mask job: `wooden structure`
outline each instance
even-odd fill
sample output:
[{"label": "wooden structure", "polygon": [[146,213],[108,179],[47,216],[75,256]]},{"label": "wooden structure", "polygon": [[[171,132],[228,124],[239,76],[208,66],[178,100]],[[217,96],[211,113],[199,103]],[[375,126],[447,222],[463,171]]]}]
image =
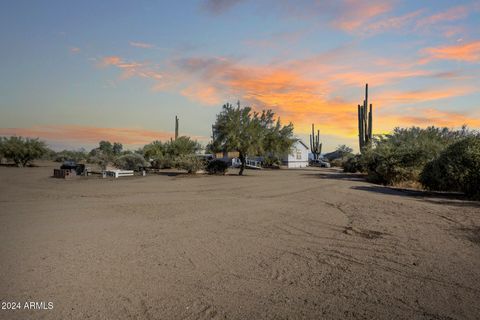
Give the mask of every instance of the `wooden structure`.
[{"label": "wooden structure", "polygon": [[77,175],[75,171],[76,170],[68,169],[54,169],[53,177],[56,178],[70,179],[76,177]]}]

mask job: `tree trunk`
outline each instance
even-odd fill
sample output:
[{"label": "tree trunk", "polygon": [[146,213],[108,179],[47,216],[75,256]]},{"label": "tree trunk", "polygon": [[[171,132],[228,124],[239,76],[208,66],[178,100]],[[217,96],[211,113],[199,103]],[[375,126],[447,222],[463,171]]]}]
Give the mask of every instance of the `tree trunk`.
[{"label": "tree trunk", "polygon": [[240,176],[243,175],[243,172],[246,166],[246,156],[242,153],[240,151],[239,156],[239,158],[241,162],[241,164],[239,174]]}]

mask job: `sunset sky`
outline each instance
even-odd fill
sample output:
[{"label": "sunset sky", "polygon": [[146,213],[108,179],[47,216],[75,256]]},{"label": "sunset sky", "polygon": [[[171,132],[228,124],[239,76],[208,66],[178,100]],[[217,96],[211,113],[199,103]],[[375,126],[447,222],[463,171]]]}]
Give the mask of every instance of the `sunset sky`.
[{"label": "sunset sky", "polygon": [[271,108],[286,122],[293,121],[296,135],[307,142],[311,123],[319,127],[326,152],[344,143],[357,149],[357,104],[362,103],[365,82],[369,83],[370,99],[374,107],[374,133],[387,133],[397,126],[439,126],[480,128],[480,1],[359,1],[351,0],[325,1],[303,0],[81,1],[0,1],[0,135],[18,135],[43,138],[55,149],[91,148],[100,140],[119,141],[131,148],[157,140],[167,140],[173,135],[175,114],[180,117],[180,134],[194,137],[204,144],[208,142],[213,122],[223,103],[240,101],[257,109]]}]

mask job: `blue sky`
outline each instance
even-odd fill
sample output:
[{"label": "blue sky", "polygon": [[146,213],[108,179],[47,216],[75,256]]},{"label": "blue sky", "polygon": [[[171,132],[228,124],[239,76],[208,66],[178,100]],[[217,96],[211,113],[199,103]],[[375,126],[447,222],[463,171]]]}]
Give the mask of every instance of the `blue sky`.
[{"label": "blue sky", "polygon": [[311,122],[320,128],[327,152],[343,142],[356,148],[356,105],[362,102],[364,83],[369,82],[371,102],[374,106],[374,133],[385,133],[397,126],[439,126],[458,127],[465,123],[474,128],[480,128],[480,1],[316,1],[312,0],[296,1],[203,0],[199,1],[16,1],[0,3],[0,114],[0,135],[39,136],[55,148],[93,147],[100,139],[111,139],[135,147],[156,139],[165,140],[172,135],[175,114],[180,117],[181,134],[192,136],[204,143],[208,141],[212,124],[223,103],[240,101],[257,109],[272,108],[285,122],[293,121],[297,135],[307,141]]}]

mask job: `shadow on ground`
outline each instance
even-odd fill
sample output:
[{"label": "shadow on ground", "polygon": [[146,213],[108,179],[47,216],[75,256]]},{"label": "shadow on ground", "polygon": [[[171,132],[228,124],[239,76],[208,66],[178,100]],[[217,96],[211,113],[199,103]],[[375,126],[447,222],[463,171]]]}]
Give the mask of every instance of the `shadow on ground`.
[{"label": "shadow on ground", "polygon": [[336,171],[331,170],[327,171],[329,169],[322,169],[326,171],[324,172],[320,172],[317,174],[304,174],[304,176],[308,176],[313,178],[328,179],[335,180],[356,181],[366,181],[365,176],[366,175],[362,174],[345,173],[335,170]]},{"label": "shadow on ground", "polygon": [[416,198],[424,201],[436,204],[453,206],[466,207],[476,207],[480,208],[480,202],[470,200],[460,193],[438,192],[425,191],[419,190],[403,189],[385,186],[375,185],[368,186],[352,186],[351,189],[372,192],[382,194],[400,196]]},{"label": "shadow on ground", "polygon": [[477,227],[467,227],[459,228],[458,230],[462,233],[464,237],[473,243],[477,245],[480,245],[480,226],[475,226]]}]

